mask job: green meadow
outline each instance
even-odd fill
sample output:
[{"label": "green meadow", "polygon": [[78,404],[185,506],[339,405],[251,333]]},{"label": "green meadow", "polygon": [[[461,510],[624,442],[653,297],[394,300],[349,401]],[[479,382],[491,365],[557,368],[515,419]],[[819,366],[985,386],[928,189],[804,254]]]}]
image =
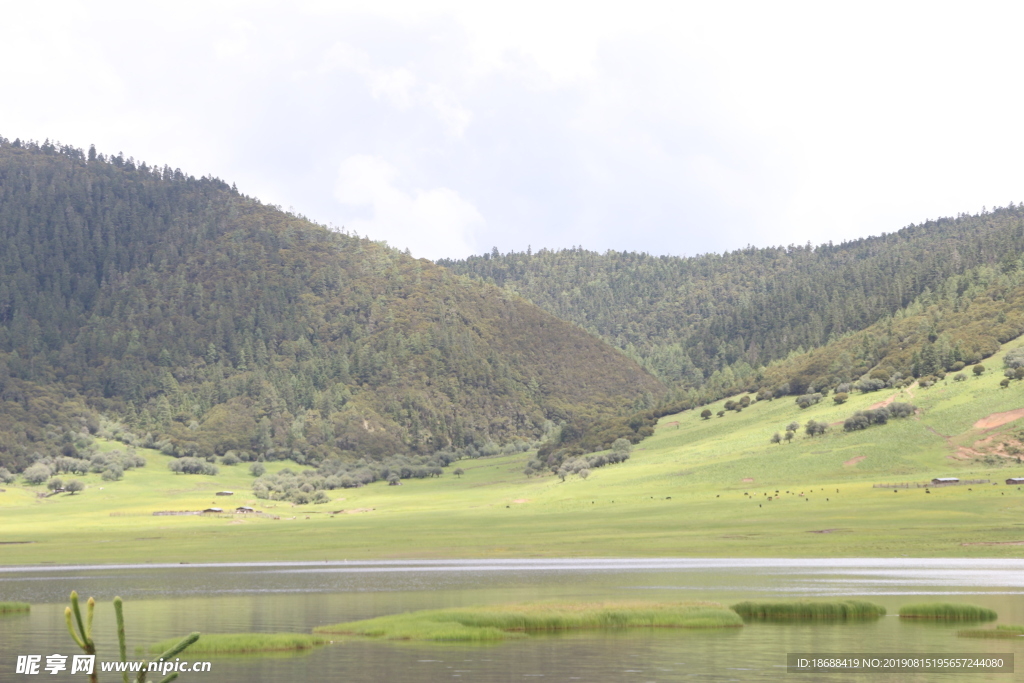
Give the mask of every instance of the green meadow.
[{"label": "green meadow", "polygon": [[[696,410],[662,418],[654,435],[636,446],[628,462],[593,470],[588,478],[524,475],[531,453],[459,461],[438,478],[333,490],[329,504],[303,505],[255,499],[247,463],[221,467],[218,476],[172,474],[166,467],[171,457],[143,450],[148,466],[126,472],[123,481],[105,482],[97,475],[83,476],[84,492],[43,497],[45,485],[6,484],[0,496],[0,564],[395,559],[399,558],[664,556],[723,557],[918,556],[1019,557],[1024,540],[1024,491],[1002,483],[1008,477],[1024,476],[1024,467],[1015,456],[985,454],[1024,427],[1020,420],[975,428],[978,420],[1024,407],[1024,380],[1001,389],[1002,365],[1001,354],[985,360],[986,374],[955,383],[951,374],[933,387],[858,394],[839,406],[830,397],[802,411],[791,397],[753,403],[747,409],[704,420]],[[888,398],[915,403],[920,414],[852,433],[842,432],[843,419]],[[920,482],[946,476],[991,480],[991,484],[935,488],[875,488],[872,484]],[[771,437],[794,421],[804,425],[810,419],[830,423],[828,433],[810,439],[801,428],[791,443],[770,444]],[[195,511],[213,506],[225,508],[222,515],[154,516],[157,511]],[[235,506],[255,507],[261,515],[230,515]],[[275,461],[266,465],[270,472],[297,465]],[[232,497],[214,496],[220,490],[233,490]],[[722,401],[709,407],[717,414]]]}]

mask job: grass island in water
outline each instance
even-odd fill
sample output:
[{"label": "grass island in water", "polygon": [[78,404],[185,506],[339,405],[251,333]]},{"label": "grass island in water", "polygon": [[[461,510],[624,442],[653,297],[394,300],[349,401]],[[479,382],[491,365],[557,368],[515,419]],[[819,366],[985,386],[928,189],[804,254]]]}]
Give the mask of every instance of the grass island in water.
[{"label": "grass island in water", "polygon": [[[189,655],[204,654],[248,654],[260,652],[278,652],[303,650],[328,643],[330,639],[320,636],[298,633],[242,633],[238,634],[204,634],[200,640],[189,648]],[[164,651],[177,640],[172,639],[154,644],[149,649],[149,654],[156,654]]]},{"label": "grass island in water", "polygon": [[695,629],[741,627],[742,621],[738,615],[718,603],[702,602],[655,603],[655,602],[625,602],[575,603],[541,603],[418,611],[320,627],[314,632],[354,635],[399,640],[420,640],[462,642],[495,641],[524,636],[529,633],[614,628],[688,628]]}]

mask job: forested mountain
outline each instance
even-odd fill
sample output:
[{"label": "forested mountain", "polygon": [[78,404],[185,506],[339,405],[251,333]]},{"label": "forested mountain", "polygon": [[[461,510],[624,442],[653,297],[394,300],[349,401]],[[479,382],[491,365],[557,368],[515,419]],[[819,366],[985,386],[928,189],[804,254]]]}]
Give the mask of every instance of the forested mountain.
[{"label": "forested mountain", "polygon": [[0,140],[0,465],[21,470],[34,459],[68,450],[69,433],[96,428],[98,414],[110,415],[137,433],[163,437],[176,455],[208,455],[233,450],[250,457],[291,457],[301,462],[318,462],[329,456],[373,457],[454,448],[478,449],[540,436],[548,421],[584,424],[656,402],[665,388],[617,349],[511,293],[362,238],[334,232],[248,198],[221,181],[75,149]]},{"label": "forested mountain", "polygon": [[581,249],[486,255],[438,262],[455,272],[471,275],[520,294],[559,317],[577,324],[628,353],[660,379],[680,389],[708,384],[729,386],[734,378],[797,351],[809,350],[871,325],[910,305],[920,296],[947,286],[948,279],[986,265],[1001,271],[1013,269],[1024,246],[1024,205],[1004,208],[912,225],[896,232],[834,245],[748,248],[724,254],[710,254],[686,258],[626,252],[598,253]]}]

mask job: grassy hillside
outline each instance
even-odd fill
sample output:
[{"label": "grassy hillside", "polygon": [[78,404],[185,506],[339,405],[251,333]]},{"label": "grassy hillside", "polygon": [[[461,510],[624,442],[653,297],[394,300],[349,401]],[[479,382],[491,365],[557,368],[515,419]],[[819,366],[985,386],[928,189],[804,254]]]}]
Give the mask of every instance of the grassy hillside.
[{"label": "grassy hillside", "polygon": [[[638,445],[627,462],[594,470],[588,478],[528,477],[522,472],[532,452],[460,461],[465,475],[406,481],[399,487],[381,483],[333,492],[329,504],[300,506],[254,499],[247,489],[252,480],[245,465],[221,467],[219,476],[175,475],[166,470],[167,456],[147,451],[148,467],[127,472],[122,482],[104,482],[89,474],[84,493],[36,499],[42,487],[8,486],[1,495],[3,563],[323,559],[572,556],[1018,556],[1024,541],[1024,491],[1001,483],[1009,476],[1024,476],[1024,467],[1011,452],[1020,442],[1024,404],[1024,381],[1000,388],[1001,373],[991,372],[956,383],[950,378],[931,387],[855,394],[842,406],[827,400],[801,411],[791,397],[756,402],[743,411],[705,420],[694,410],[660,419],[655,435]],[[917,415],[848,434],[840,425],[847,416],[892,397],[914,403],[920,410]],[[248,504],[276,517],[152,516],[154,510],[200,509],[214,504],[224,507]],[[874,488],[871,484],[926,481],[941,476],[992,480],[993,484],[924,489]],[[771,445],[770,437],[794,420],[804,424],[811,419],[831,425],[825,435],[809,438],[801,430],[790,444]],[[1023,345],[1016,339],[986,362],[997,368],[1005,351]],[[233,498],[214,497],[219,489],[235,490]]]}]

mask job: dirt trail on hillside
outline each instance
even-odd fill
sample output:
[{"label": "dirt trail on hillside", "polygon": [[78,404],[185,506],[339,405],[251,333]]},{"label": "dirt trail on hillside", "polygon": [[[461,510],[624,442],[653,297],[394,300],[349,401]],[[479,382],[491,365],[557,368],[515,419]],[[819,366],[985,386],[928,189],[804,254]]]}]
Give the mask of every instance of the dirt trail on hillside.
[{"label": "dirt trail on hillside", "polygon": [[990,429],[1001,426],[1018,419],[1024,416],[1024,408],[1020,408],[1015,410],[992,414],[975,422],[973,426],[976,429]]},{"label": "dirt trail on hillside", "polygon": [[867,457],[862,455],[863,456],[857,456],[848,460],[843,463],[843,465],[849,467],[854,466],[865,459]]},{"label": "dirt trail on hillside", "polygon": [[911,389],[913,387],[909,387],[901,392],[897,392],[881,401],[871,405],[868,409],[872,410],[884,407],[889,405],[899,398],[901,393],[905,393],[909,399],[913,399],[914,395]]}]

